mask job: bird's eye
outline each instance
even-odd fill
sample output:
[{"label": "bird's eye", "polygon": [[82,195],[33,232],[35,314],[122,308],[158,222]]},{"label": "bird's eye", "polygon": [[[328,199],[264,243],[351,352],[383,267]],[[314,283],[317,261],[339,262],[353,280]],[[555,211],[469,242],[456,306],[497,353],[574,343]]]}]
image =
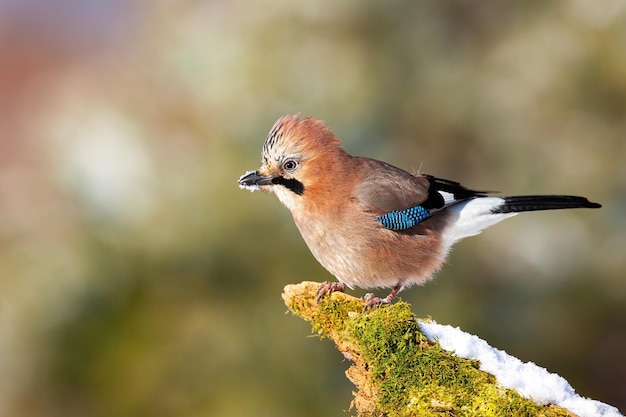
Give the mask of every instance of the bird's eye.
[{"label": "bird's eye", "polygon": [[287,171],[292,171],[296,169],[298,165],[297,161],[292,159],[288,159],[290,160],[286,160],[283,164],[283,169]]}]

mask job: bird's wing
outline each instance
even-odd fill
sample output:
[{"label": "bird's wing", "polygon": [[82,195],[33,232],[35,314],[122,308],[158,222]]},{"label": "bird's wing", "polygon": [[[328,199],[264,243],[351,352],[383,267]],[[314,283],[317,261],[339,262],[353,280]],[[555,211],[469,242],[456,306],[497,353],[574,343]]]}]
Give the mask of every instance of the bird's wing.
[{"label": "bird's wing", "polygon": [[451,205],[475,197],[485,197],[495,192],[496,191],[480,191],[467,188],[457,182],[436,177],[429,175],[421,175],[427,178],[430,184],[430,189],[435,191],[435,192],[443,197],[444,201],[444,205],[438,208]]},{"label": "bird's wing", "polygon": [[435,212],[441,209],[473,197],[485,196],[487,192],[471,190],[456,182],[438,178],[433,176],[420,174],[413,174],[388,164],[375,160],[363,158],[363,176],[360,183],[354,191],[352,198],[356,198],[364,211],[375,216],[384,227],[395,230],[403,230],[411,227],[427,218]]},{"label": "bird's wing", "polygon": [[413,175],[403,170],[386,163],[362,157],[362,174],[359,184],[353,192],[353,197],[357,199],[363,210],[372,214],[379,215],[393,211],[406,209],[423,203],[429,200],[430,184],[426,178]]}]

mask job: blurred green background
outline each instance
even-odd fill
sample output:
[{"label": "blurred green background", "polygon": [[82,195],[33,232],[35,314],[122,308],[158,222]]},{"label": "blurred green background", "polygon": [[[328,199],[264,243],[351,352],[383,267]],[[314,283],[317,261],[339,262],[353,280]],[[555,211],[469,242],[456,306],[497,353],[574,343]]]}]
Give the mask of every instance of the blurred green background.
[{"label": "blurred green background", "polygon": [[551,2],[469,1],[192,1],[5,0],[0,2],[0,410],[2,416],[302,416],[345,415],[353,389],[342,373],[349,365],[328,342],[309,337],[310,326],[286,312],[279,294],[286,283],[331,279],[308,252],[288,213],[272,195],[239,191],[236,181],[243,172],[258,168],[262,140],[277,117],[297,112],[323,119],[343,140],[347,151],[465,183],[470,188],[501,190],[507,194],[562,193],[583,195],[604,205],[603,209],[525,214],[459,244],[435,282],[401,293],[420,316],[461,327],[526,361],[532,361],[564,376],[579,393],[626,409],[626,3],[616,0]]}]

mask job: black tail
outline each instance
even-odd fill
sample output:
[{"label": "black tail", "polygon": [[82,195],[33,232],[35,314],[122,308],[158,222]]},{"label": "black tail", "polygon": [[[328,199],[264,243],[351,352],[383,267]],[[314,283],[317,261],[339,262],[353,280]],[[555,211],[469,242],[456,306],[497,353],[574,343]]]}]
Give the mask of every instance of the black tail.
[{"label": "black tail", "polygon": [[598,208],[602,206],[597,203],[591,202],[586,198],[577,196],[555,195],[532,195],[530,196],[519,196],[503,197],[504,203],[501,205],[492,209],[491,213],[505,213],[559,209],[582,208]]}]

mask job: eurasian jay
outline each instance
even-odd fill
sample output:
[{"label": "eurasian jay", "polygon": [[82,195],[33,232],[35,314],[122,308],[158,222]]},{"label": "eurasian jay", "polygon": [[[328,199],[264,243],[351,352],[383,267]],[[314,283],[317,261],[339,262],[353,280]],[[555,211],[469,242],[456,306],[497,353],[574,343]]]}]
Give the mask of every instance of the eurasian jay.
[{"label": "eurasian jay", "polygon": [[453,244],[463,238],[479,234],[484,229],[520,212],[529,211],[574,208],[597,208],[602,206],[583,197],[562,195],[539,195],[500,197],[489,196],[488,192],[469,189],[456,182],[418,173],[411,173],[378,160],[353,156],[344,151],[338,138],[322,121],[288,115],[277,120],[263,144],[260,169],[245,173],[239,180],[240,187],[251,190],[272,191],[290,211],[296,225],[313,255],[339,282],[324,281],[318,292],[318,303],[326,293],[345,290],[345,286],[366,288],[393,288],[384,299],[367,294],[366,308],[391,303],[398,292],[411,285],[425,283],[440,269]]}]

